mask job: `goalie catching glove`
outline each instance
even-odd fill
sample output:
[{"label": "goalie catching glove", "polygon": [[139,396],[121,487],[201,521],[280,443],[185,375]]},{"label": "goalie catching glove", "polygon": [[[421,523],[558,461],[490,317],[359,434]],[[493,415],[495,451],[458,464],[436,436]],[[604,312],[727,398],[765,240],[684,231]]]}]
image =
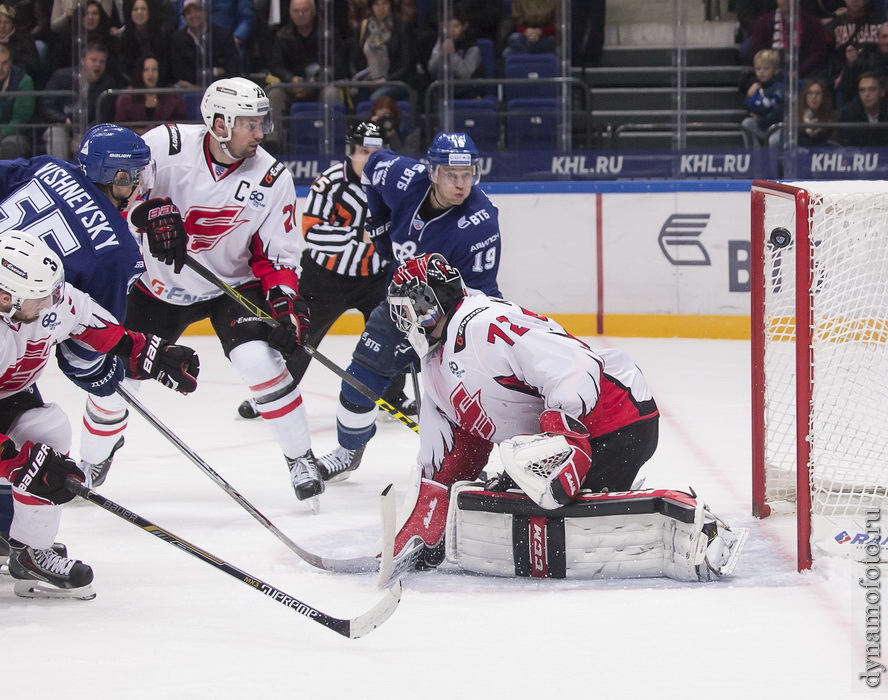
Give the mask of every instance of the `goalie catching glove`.
[{"label": "goalie catching glove", "polygon": [[281,353],[285,358],[291,356],[304,345],[307,336],[311,329],[308,307],[304,299],[288,286],[274,286],[267,293],[267,299],[273,318],[279,325],[270,331],[268,342],[271,347]]},{"label": "goalie catching glove", "polygon": [[581,422],[565,413],[555,410],[546,410],[540,416],[541,435],[518,435],[500,444],[500,454],[505,471],[534,502],[546,509],[555,509],[572,501],[579,493],[581,486],[591,467],[591,447],[587,430]]},{"label": "goalie catching glove", "polygon": [[163,263],[174,267],[174,272],[179,274],[186,260],[188,236],[180,212],[170,198],[154,198],[145,201],[134,207],[130,215],[130,219],[137,231],[146,235],[150,255]]},{"label": "goalie catching glove", "polygon": [[8,439],[0,445],[0,476],[5,476],[11,483],[15,492],[19,495],[29,496],[45,504],[65,504],[74,498],[74,494],[65,488],[67,477],[72,476],[81,481],[85,481],[85,476],[72,459],[54,450],[44,443],[25,442],[21,450],[16,451],[13,441]]},{"label": "goalie catching glove", "polygon": [[200,365],[198,356],[192,349],[186,346],[171,344],[159,337],[126,330],[115,348],[115,353],[127,360],[128,376],[138,380],[154,379],[167,387],[184,394],[192,392],[196,389]]}]

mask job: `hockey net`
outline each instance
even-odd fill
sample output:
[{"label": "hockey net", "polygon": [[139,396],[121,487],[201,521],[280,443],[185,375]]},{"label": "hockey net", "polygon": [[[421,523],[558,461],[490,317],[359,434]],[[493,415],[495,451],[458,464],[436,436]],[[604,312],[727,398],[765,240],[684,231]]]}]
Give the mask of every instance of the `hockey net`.
[{"label": "hockey net", "polygon": [[817,182],[781,184],[755,180],[752,191],[751,293],[753,394],[753,512],[763,518],[778,504],[795,504],[798,523],[798,569],[810,568],[814,556],[834,554],[870,561],[866,544],[888,542],[879,520],[888,503],[888,209],[888,182]]}]

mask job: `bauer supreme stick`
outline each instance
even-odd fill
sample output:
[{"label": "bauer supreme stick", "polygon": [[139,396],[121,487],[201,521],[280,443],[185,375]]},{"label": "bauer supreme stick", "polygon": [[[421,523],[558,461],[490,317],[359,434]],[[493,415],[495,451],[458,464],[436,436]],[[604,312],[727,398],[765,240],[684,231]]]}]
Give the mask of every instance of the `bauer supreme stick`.
[{"label": "bauer supreme stick", "polygon": [[352,619],[338,619],[305,603],[214,555],[199,548],[92,490],[76,479],[69,477],[66,484],[69,491],[155,536],[167,543],[209,564],[298,613],[346,637],[353,639],[363,636],[377,628],[393,614],[400,600],[401,590],[400,580],[387,591],[385,597],[367,612]]},{"label": "bauer supreme stick", "polygon": [[[362,382],[340,367],[312,346],[306,343],[302,347],[307,353],[335,374],[400,422],[415,432],[419,432],[419,427],[417,423],[388,403]],[[249,312],[266,323],[273,326],[280,325],[269,314],[241,294],[238,290],[224,282],[208,269],[192,257],[186,256],[185,265],[236,301]]]},{"label": "bauer supreme stick", "polygon": [[[257,509],[228,482],[192,450],[123,386],[119,385],[116,390],[119,395],[162,434],[264,527],[270,531],[293,552],[307,563],[320,569],[340,573],[352,573],[375,572],[380,570],[380,560],[373,556],[368,556],[345,559],[328,558],[313,554],[294,542]],[[382,552],[387,552],[394,549],[394,530],[395,510],[392,486],[390,485],[381,492],[380,505],[383,537]],[[389,577],[385,572],[381,572],[379,584],[380,588],[387,587]]]}]

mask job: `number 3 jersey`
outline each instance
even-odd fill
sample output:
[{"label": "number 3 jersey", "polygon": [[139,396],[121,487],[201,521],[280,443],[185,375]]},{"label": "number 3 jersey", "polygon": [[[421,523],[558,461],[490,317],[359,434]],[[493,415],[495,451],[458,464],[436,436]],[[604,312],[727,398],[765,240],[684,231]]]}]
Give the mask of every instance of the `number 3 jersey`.
[{"label": "number 3 jersey", "polygon": [[609,349],[594,351],[553,321],[525,310],[511,302],[482,295],[472,295],[462,301],[447,324],[443,343],[421,360],[424,391],[420,421],[423,437],[419,462],[429,476],[430,469],[437,469],[454,445],[454,425],[481,439],[497,444],[520,434],[539,434],[541,413],[548,409],[559,410],[581,420],[593,439],[659,413],[642,372],[621,350]]},{"label": "number 3 jersey", "polygon": [[365,166],[362,181],[367,197],[370,219],[367,226],[380,254],[387,259],[396,261],[389,272],[407,260],[426,253],[440,253],[459,270],[467,286],[492,296],[501,297],[496,281],[501,255],[501,239],[498,220],[498,209],[477,186],[473,187],[465,201],[442,212],[430,220],[424,220],[420,215],[421,205],[428,195],[431,186],[426,165],[414,159],[398,155],[388,149],[372,153]]},{"label": "number 3 jersey", "polygon": [[7,320],[0,322],[0,399],[4,399],[33,385],[42,373],[48,361],[53,346],[67,340],[103,355],[109,352],[116,346],[123,334],[124,329],[113,316],[93,299],[66,282],[64,297],[54,308],[43,312],[33,323],[24,323]]},{"label": "number 3 jersey", "polygon": [[[223,167],[211,160],[208,139],[212,138],[204,125],[165,124],[151,129],[143,137],[150,148],[156,164],[155,182],[148,197],[169,197],[179,207],[188,235],[188,253],[229,285],[237,286],[260,278],[265,289],[282,283],[297,289],[301,235],[295,218],[296,196],[292,178],[287,168],[260,147],[255,156]],[[151,257],[143,240],[146,270],[139,283],[155,296],[170,304],[187,305],[217,297],[223,293],[217,287],[186,267],[177,275],[172,268]]]}]

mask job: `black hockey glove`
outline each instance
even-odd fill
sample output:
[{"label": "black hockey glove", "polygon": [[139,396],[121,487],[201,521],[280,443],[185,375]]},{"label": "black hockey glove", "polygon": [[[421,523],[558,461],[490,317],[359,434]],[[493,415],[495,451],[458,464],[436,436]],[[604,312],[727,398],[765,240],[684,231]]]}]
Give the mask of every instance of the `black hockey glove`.
[{"label": "black hockey glove", "polygon": [[[54,450],[44,443],[34,443],[28,440],[16,454],[12,440],[7,440],[0,449],[0,475],[4,472],[8,473],[8,479],[15,490],[51,504],[65,504],[74,498],[74,494],[66,489],[66,480],[70,476],[85,482],[85,476],[72,459]],[[8,453],[10,458],[4,459]]]},{"label": "black hockey glove", "polygon": [[115,349],[115,353],[125,358],[128,363],[128,376],[138,380],[153,378],[165,386],[187,395],[196,389],[200,365],[198,356],[192,349],[186,346],[171,344],[157,336],[126,331]]},{"label": "black hockey glove", "polygon": [[268,343],[273,349],[277,350],[286,358],[292,356],[298,349],[302,347],[311,329],[308,306],[303,298],[287,288],[276,286],[267,291],[267,300],[273,317],[280,325],[272,329],[269,334]]},{"label": "black hockey glove", "polygon": [[187,232],[178,209],[170,198],[154,198],[145,201],[135,207],[130,214],[130,219],[137,230],[146,235],[151,256],[167,265],[172,265],[176,274],[182,270],[187,254]]}]

